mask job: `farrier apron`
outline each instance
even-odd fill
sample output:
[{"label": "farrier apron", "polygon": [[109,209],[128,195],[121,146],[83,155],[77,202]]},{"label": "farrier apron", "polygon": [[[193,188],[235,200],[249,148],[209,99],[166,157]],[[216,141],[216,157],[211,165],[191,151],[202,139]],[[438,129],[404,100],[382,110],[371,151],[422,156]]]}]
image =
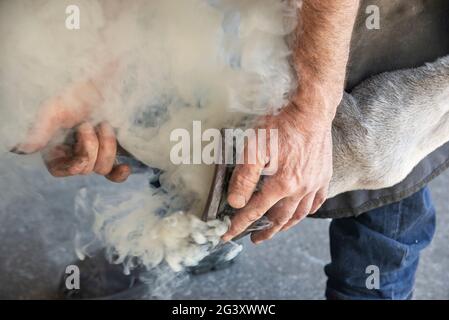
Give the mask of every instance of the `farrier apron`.
[{"label": "farrier apron", "polygon": [[[360,9],[353,36],[346,88],[348,92],[366,78],[384,72],[407,68],[419,67],[427,62],[431,62],[449,53],[449,0],[362,0]],[[348,192],[327,200],[323,206],[314,217],[325,218],[338,218],[356,216],[373,209],[399,201],[411,195],[419,190],[449,167],[449,144],[448,142],[419,163],[404,181],[393,187],[379,190],[367,190]],[[369,30],[366,25],[366,20],[372,12],[366,13],[368,5],[376,5],[380,10],[380,29]]]}]

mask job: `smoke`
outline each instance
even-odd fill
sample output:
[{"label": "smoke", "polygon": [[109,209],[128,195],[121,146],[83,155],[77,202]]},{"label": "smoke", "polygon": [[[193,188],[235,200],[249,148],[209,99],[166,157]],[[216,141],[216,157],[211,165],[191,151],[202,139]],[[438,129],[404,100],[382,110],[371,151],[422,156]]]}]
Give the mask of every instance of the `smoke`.
[{"label": "smoke", "polygon": [[[129,189],[124,185],[114,191],[107,187],[97,187],[93,195],[86,189],[81,189],[76,199],[76,213],[82,218],[94,213],[93,230],[101,244],[106,244],[113,249],[109,254],[111,262],[118,264],[123,264],[127,273],[138,265],[143,264],[149,268],[153,268],[164,262],[175,271],[182,271],[185,267],[194,266],[208,254],[210,250],[218,245],[220,238],[227,230],[227,224],[218,220],[204,222],[194,215],[177,210],[176,206],[187,204],[181,199],[155,188],[142,185]],[[81,247],[78,254],[81,259],[84,254],[93,254],[97,251],[96,243],[87,242],[87,247]]]},{"label": "smoke", "polygon": [[81,20],[80,30],[67,30],[65,8],[74,1],[56,0],[18,0],[0,2],[0,147],[4,151],[23,141],[44,103],[65,92],[75,84],[93,83],[100,97],[93,97],[81,89],[61,100],[65,105],[74,109],[88,106],[91,122],[109,121],[116,129],[119,143],[138,159],[154,169],[149,172],[149,179],[156,179],[159,185],[150,187],[146,184],[126,190],[129,184],[102,189],[98,187],[81,189],[76,200],[77,215],[90,216],[96,240],[78,236],[78,253],[80,257],[91,252],[91,244],[96,241],[110,250],[112,262],[124,264],[130,270],[137,262],[151,268],[165,262],[175,271],[197,264],[216,246],[228,227],[227,221],[204,222],[199,219],[209,191],[213,168],[205,165],[173,165],[169,158],[172,144],[169,140],[171,130],[182,128],[191,131],[192,121],[201,121],[203,129],[237,126],[257,115],[276,112],[285,104],[295,81],[288,60],[290,52],[284,37],[295,28],[297,1],[265,0],[135,0],[131,1],[109,0],[78,0]]}]

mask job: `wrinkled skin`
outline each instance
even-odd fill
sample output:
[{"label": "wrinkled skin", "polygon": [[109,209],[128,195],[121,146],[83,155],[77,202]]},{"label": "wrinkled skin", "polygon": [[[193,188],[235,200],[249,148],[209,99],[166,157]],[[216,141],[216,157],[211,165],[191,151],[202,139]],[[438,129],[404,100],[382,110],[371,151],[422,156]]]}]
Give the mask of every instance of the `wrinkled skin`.
[{"label": "wrinkled skin", "polygon": [[[255,221],[265,215],[273,224],[271,228],[252,234],[252,241],[256,243],[272,238],[277,232],[286,230],[297,224],[308,215],[316,212],[324,202],[327,197],[329,185],[332,175],[332,137],[331,132],[332,116],[322,113],[318,114],[315,110],[326,110],[320,107],[327,102],[328,97],[319,90],[307,90],[308,94],[300,95],[300,98],[286,107],[277,115],[267,117],[262,120],[261,128],[269,130],[274,128],[278,130],[278,151],[274,153],[270,150],[268,159],[259,161],[255,164],[241,164],[236,167],[230,182],[228,201],[232,207],[239,209],[233,219],[230,230],[223,238],[226,242],[240,234]],[[266,176],[260,189],[254,192],[263,168],[267,166],[269,161],[277,161],[277,171],[274,175]],[[339,99],[330,99],[330,103],[339,104]],[[302,108],[311,104],[315,108]]]}]

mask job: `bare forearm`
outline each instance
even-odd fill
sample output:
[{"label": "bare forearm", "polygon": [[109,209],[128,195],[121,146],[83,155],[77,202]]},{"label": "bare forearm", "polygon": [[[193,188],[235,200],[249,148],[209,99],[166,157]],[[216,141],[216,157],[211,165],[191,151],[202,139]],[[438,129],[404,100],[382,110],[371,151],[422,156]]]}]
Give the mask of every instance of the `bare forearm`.
[{"label": "bare forearm", "polygon": [[[334,118],[335,110],[342,96],[349,53],[351,37],[359,5],[359,0],[304,0],[300,14],[300,24],[297,30],[297,37],[296,50],[294,54],[294,63],[298,76],[300,85],[294,100],[303,100],[305,94],[310,95],[314,93],[319,94],[324,90],[324,94],[330,97],[336,103],[326,103],[321,106],[313,106],[316,108],[325,110],[314,110],[327,117]],[[307,105],[301,102],[302,108],[307,108]]]},{"label": "bare forearm", "polygon": [[[289,104],[278,114],[264,118],[263,128],[277,128],[279,145],[277,150],[269,149],[274,156],[265,162],[261,161],[256,165],[238,165],[233,173],[228,192],[228,201],[231,206],[240,209],[233,218],[230,229],[223,239],[227,241],[244,231],[254,221],[264,215],[273,222],[273,226],[269,229],[253,234],[252,240],[257,243],[270,238],[279,231],[288,229],[296,224],[309,214],[315,213],[326,199],[332,174],[332,144],[331,127],[336,109],[342,98],[351,37],[358,8],[358,0],[303,0],[303,7],[300,11],[300,24],[298,28],[296,49],[293,57],[299,80],[299,87]],[[273,160],[277,163],[278,171],[273,175],[266,178],[260,190],[254,192],[261,173],[268,163]]]}]

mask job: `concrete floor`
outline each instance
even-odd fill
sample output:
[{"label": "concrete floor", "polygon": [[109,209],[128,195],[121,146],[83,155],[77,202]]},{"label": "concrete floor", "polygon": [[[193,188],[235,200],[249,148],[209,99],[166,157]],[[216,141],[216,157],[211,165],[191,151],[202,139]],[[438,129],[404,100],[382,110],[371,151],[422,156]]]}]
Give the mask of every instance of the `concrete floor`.
[{"label": "concrete floor", "polygon": [[[54,298],[60,277],[66,266],[75,259],[74,242],[75,231],[79,226],[78,219],[74,214],[74,197],[79,189],[85,186],[103,185],[107,183],[101,177],[73,178],[62,180],[53,179],[42,169],[36,169],[35,161],[11,156],[0,158],[0,298],[7,299]],[[327,229],[330,221],[309,219],[298,227],[277,237],[273,240],[259,246],[254,246],[246,241],[246,248],[236,264],[230,268],[216,272],[189,278],[174,294],[174,298],[199,299],[322,299],[326,280],[322,268],[329,260],[329,249]],[[449,230],[449,199],[447,190],[449,185],[449,171],[431,184],[431,188],[438,213],[438,227],[435,240],[422,257],[417,279],[415,299],[449,299]],[[126,185],[118,187],[130,188],[142,178],[136,176]],[[118,185],[110,184],[111,189]]]}]

